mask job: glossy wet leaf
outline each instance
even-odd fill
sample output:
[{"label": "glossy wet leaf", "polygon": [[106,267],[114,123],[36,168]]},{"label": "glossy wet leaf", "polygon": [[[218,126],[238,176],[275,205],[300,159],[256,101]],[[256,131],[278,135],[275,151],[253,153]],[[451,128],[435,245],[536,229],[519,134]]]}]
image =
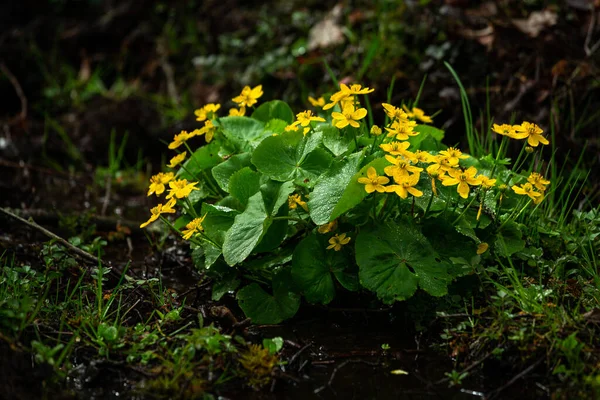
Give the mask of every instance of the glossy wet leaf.
[{"label": "glossy wet leaf", "polygon": [[259,191],[249,199],[248,204],[244,212],[236,216],[233,224],[226,234],[223,245],[223,254],[226,262],[232,266],[243,261],[252,251],[259,242],[272,222],[268,217],[263,200],[262,195]]},{"label": "glossy wet leaf", "polygon": [[324,174],[319,179],[315,186],[308,203],[312,220],[318,225],[323,225],[335,219],[360,203],[363,199],[369,195],[365,190],[365,185],[358,183],[358,178],[362,177],[366,177],[368,168],[372,166],[377,170],[378,174],[383,175],[383,168],[389,164],[385,159],[381,158],[375,159],[360,169],[363,154],[354,154],[345,159],[334,163],[332,167]]},{"label": "glossy wet leaf", "polygon": [[222,206],[205,203],[203,203],[201,213],[205,218],[202,223],[205,230],[204,232],[208,237],[216,242],[222,246],[226,233],[233,224],[236,216],[240,214],[239,211],[231,208]]},{"label": "glossy wet leaf", "polygon": [[223,130],[224,136],[235,146],[237,150],[242,152],[251,150],[257,147],[260,142],[266,137],[271,135],[272,133],[265,131],[265,123],[252,118],[236,116],[229,116],[218,119],[219,123]]},{"label": "glossy wet leaf", "polygon": [[287,199],[289,194],[293,192],[295,186],[290,182],[278,182],[270,181],[260,186],[260,191],[249,198],[247,207],[242,213],[236,216],[233,224],[226,234],[223,246],[223,254],[226,262],[230,265],[234,265],[246,259],[264,238],[264,243],[258,247],[256,251],[265,251],[270,250],[279,245],[285,236],[287,225],[287,220],[272,220],[273,216],[287,216]]},{"label": "glossy wet leaf", "polygon": [[261,174],[248,167],[245,167],[231,175],[228,185],[231,196],[237,199],[244,206],[246,206],[250,197],[259,191],[260,185]]},{"label": "glossy wet leaf", "polygon": [[252,162],[260,172],[277,181],[314,180],[327,169],[331,162],[331,156],[325,151],[317,148],[321,141],[321,135],[316,133],[305,136],[300,132],[287,132],[281,135],[268,137],[257,147],[252,156]]},{"label": "glossy wet leaf", "polygon": [[309,302],[327,304],[333,300],[335,293],[334,273],[339,273],[345,283],[347,283],[345,276],[341,273],[350,263],[344,252],[338,252],[331,250],[326,250],[326,245],[325,236],[318,237],[316,234],[311,234],[301,241],[294,252],[292,263],[292,277],[299,288]]},{"label": "glossy wet leaf", "polygon": [[257,107],[255,111],[252,114],[252,118],[266,123],[273,119],[278,119],[284,121],[288,124],[290,124],[294,121],[295,117],[293,112],[287,103],[279,100],[272,100],[264,103]]},{"label": "glossy wet leaf", "polygon": [[219,154],[220,146],[216,141],[211,143],[197,149],[184,163],[182,168],[177,173],[179,179],[185,179],[194,181],[201,177],[201,172],[217,165],[222,162],[222,158]]},{"label": "glossy wet leaf", "polygon": [[345,134],[337,128],[327,125],[322,125],[317,128],[317,130],[323,133],[323,145],[336,157],[345,153],[349,150],[355,148],[353,139],[350,134]]},{"label": "glossy wet leaf", "polygon": [[251,164],[251,157],[250,153],[244,153],[240,154],[234,155],[228,159],[213,168],[211,172],[215,180],[221,189],[226,192],[229,192],[229,179],[234,173],[245,167],[249,167]]},{"label": "glossy wet leaf", "polygon": [[410,298],[419,287],[434,296],[441,296],[447,293],[447,286],[451,279],[446,270],[447,266],[443,263],[436,260],[437,254],[426,238],[412,222],[390,223],[362,230],[356,239],[356,260],[359,267],[359,275],[362,286],[375,292],[383,302],[389,303]]}]

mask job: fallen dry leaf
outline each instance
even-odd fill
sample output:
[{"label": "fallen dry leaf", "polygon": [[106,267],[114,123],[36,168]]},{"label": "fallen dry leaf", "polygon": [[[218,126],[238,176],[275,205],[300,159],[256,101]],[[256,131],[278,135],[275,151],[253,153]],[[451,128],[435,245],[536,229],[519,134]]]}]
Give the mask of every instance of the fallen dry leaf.
[{"label": "fallen dry leaf", "polygon": [[557,23],[557,14],[549,10],[544,10],[542,11],[535,11],[531,13],[527,19],[513,19],[512,22],[519,30],[525,33],[531,37],[537,37],[545,28],[553,26]]},{"label": "fallen dry leaf", "polygon": [[342,5],[338,4],[319,22],[310,29],[309,33],[308,44],[307,46],[309,51],[310,51],[320,48],[327,48],[342,44],[344,41],[344,37],[342,28],[338,23],[342,13]]}]

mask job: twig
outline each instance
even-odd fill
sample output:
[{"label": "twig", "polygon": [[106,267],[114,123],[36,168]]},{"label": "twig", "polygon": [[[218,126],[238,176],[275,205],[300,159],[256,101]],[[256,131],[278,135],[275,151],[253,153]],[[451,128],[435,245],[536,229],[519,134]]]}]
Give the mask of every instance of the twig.
[{"label": "twig", "polygon": [[[140,223],[113,217],[104,217],[95,215],[91,215],[88,220],[95,224],[100,230],[115,230],[117,225],[131,229],[133,231],[143,231],[139,227]],[[34,218],[39,221],[55,224],[60,218],[73,216],[72,214],[60,215],[41,209],[29,209],[25,210],[21,209],[4,208],[8,211],[25,218]]]},{"label": "twig", "polygon": [[291,357],[288,362],[288,365],[291,365],[302,352],[311,346],[314,343],[310,342],[304,346]]},{"label": "twig", "polygon": [[326,385],[324,385],[314,390],[314,394],[317,394],[323,390],[328,387],[331,388],[331,386],[335,377],[336,373],[342,368],[351,363],[363,363],[368,365],[375,366],[379,365],[379,363],[377,362],[371,362],[363,360],[346,360],[336,367],[334,369]]},{"label": "twig", "polygon": [[16,78],[3,62],[0,62],[0,69],[7,77],[13,86],[21,104],[21,110],[19,114],[15,117],[9,120],[8,124],[11,125],[25,120],[27,116],[27,112],[28,104],[26,96],[25,96],[21,86]]},{"label": "twig", "polygon": [[542,357],[537,361],[521,372],[515,376],[503,386],[494,390],[488,395],[486,397],[487,400],[491,400],[497,396],[501,392],[512,385],[518,380],[526,375],[538,366],[542,362],[544,358]]},{"label": "twig", "polygon": [[[491,351],[484,356],[484,357],[473,363],[468,367],[461,372],[461,374],[467,373],[468,372],[473,369],[479,365],[492,355]],[[434,385],[438,385],[449,381],[449,376],[448,378],[444,378],[435,382]]]},{"label": "twig", "polygon": [[[106,264],[96,257],[88,253],[81,249],[76,247],[64,239],[60,237],[39,225],[33,221],[28,221],[20,217],[8,210],[0,207],[0,213],[4,214],[34,229],[39,231],[50,238],[55,240],[67,248],[81,258],[90,262],[94,263],[96,266],[101,265],[108,267]],[[110,269],[110,273],[119,278],[119,274],[118,274]]]}]

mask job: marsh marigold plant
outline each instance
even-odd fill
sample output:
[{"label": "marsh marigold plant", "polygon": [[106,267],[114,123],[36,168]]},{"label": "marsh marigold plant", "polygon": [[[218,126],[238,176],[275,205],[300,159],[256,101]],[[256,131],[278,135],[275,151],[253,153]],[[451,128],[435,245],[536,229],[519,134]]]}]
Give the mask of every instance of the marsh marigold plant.
[{"label": "marsh marigold plant", "polygon": [[[464,147],[443,145],[444,132],[436,127],[425,102],[373,105],[366,103],[366,97],[376,90],[356,83],[342,84],[326,95],[307,98],[312,109],[293,111],[284,101],[274,100],[259,104],[264,92],[261,85],[247,86],[227,104],[209,103],[194,111],[198,125],[195,130],[178,132],[168,146],[173,153],[167,166],[172,172],[161,172],[151,177],[148,194],[160,197],[142,228],[158,220],[190,244],[195,265],[227,291],[234,292],[241,308],[254,323],[277,323],[294,315],[303,297],[307,302],[327,304],[341,291],[370,291],[384,303],[406,300],[419,290],[434,296],[446,295],[449,284],[463,275],[472,273],[482,259],[489,257],[511,257],[523,240],[520,227],[544,204],[552,182],[544,176],[543,145],[550,143],[538,125],[525,121],[518,125],[493,124],[488,141],[490,151],[472,155]],[[516,171],[511,169],[510,141],[523,145]],[[216,291],[215,299],[224,293]]]}]

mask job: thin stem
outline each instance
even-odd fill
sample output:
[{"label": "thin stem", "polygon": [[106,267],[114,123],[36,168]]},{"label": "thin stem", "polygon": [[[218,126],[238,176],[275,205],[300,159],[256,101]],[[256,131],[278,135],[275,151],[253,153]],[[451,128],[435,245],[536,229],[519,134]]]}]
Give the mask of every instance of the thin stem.
[{"label": "thin stem", "polygon": [[469,203],[464,209],[462,213],[453,221],[452,225],[455,225],[462,217],[468,210],[472,204],[476,199],[476,196],[474,196],[472,200]]},{"label": "thin stem", "polygon": [[431,195],[429,200],[424,214],[423,217],[424,218],[426,217],[429,211],[434,197],[434,193],[432,189]]},{"label": "thin stem", "polygon": [[508,140],[506,136],[503,136],[498,152],[495,159],[495,162],[492,169],[490,173],[490,178],[493,178],[496,167],[499,159],[502,153],[502,152],[504,145]]}]

